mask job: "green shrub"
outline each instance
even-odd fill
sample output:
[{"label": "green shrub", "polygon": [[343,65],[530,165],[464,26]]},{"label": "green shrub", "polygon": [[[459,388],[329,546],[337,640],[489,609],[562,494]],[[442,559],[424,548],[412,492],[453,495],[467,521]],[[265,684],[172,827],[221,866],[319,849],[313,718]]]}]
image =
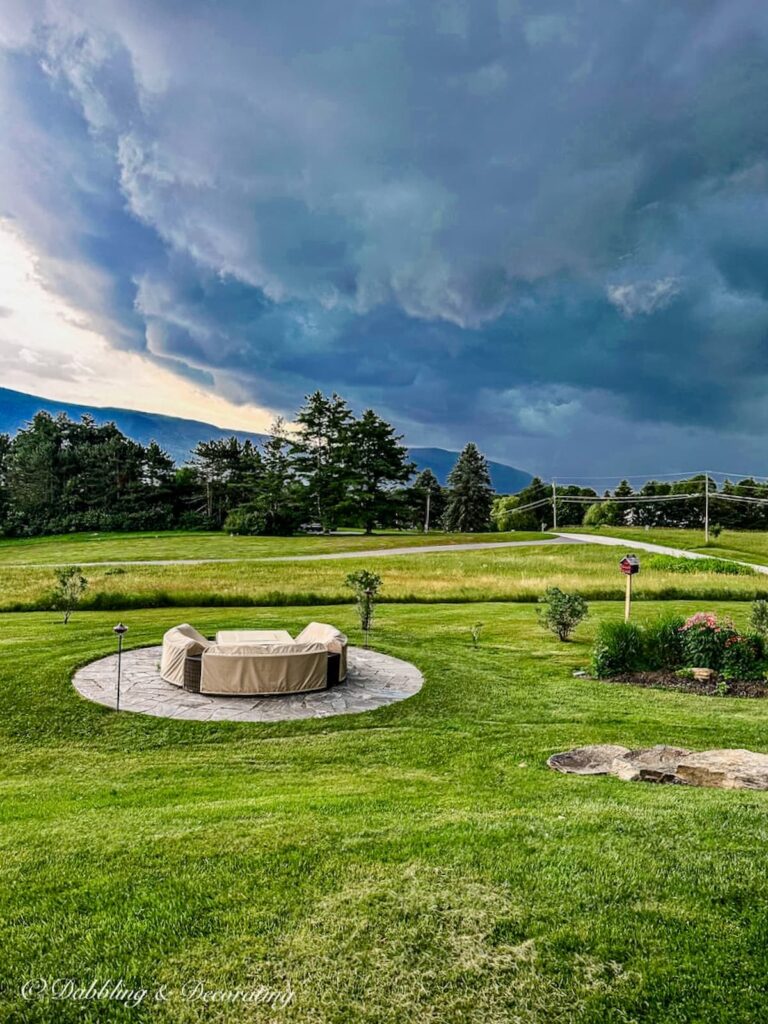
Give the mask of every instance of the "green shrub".
[{"label": "green shrub", "polygon": [[537,609],[540,620],[545,627],[557,635],[562,642],[567,642],[576,626],[588,615],[588,605],[584,598],[576,594],[568,594],[555,587],[549,587],[539,602],[547,607],[543,610]]},{"label": "green shrub", "polygon": [[768,601],[764,600],[756,600],[751,604],[749,624],[753,632],[758,634],[764,638],[768,636]]},{"label": "green shrub", "polygon": [[683,638],[681,630],[685,620],[682,616],[673,614],[662,615],[649,622],[643,629],[644,649],[644,659],[647,667],[651,669],[676,669],[683,665],[685,661]]},{"label": "green shrub", "polygon": [[622,511],[620,505],[615,502],[601,502],[589,506],[584,516],[583,525],[593,527],[599,527],[605,525],[621,525],[622,521]]},{"label": "green shrub", "polygon": [[265,520],[262,513],[247,507],[239,507],[230,511],[225,519],[223,527],[224,531],[236,535],[253,536],[264,534]]},{"label": "green shrub", "polygon": [[627,672],[636,671],[644,667],[644,637],[641,628],[632,622],[606,622],[599,626],[592,653],[591,668],[593,674],[598,678],[606,678]]},{"label": "green shrub", "polygon": [[719,619],[714,613],[700,612],[690,617],[681,628],[681,633],[686,664],[695,667],[709,668],[719,672],[722,666],[726,645],[730,639],[738,635],[736,629],[729,620]]},{"label": "green shrub", "polygon": [[746,635],[734,635],[725,642],[721,666],[721,673],[724,679],[731,680],[753,680],[762,678],[764,671],[764,645],[763,640],[760,636],[753,634]]}]

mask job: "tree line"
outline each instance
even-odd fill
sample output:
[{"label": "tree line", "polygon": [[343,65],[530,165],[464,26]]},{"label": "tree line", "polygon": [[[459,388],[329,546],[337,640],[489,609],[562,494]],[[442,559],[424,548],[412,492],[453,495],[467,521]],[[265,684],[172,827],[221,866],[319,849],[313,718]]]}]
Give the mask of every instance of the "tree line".
[{"label": "tree line", "polygon": [[[707,483],[706,474],[699,474],[673,482],[650,480],[636,490],[624,479],[614,490],[605,490],[601,496],[595,489],[572,485],[555,487],[558,527],[579,526],[623,526],[700,528],[704,525]],[[768,530],[768,483],[749,478],[718,484],[709,476],[709,520],[714,527],[747,530]],[[516,495],[496,498],[492,514],[495,528],[499,530],[529,530],[553,526],[552,484],[535,477],[528,486]]]},{"label": "tree line", "polygon": [[444,488],[429,468],[417,473],[395,428],[369,408],[357,417],[341,396],[317,392],[309,395],[295,417],[292,431],[278,418],[262,446],[236,437],[200,441],[186,464],[179,466],[154,441],[145,446],[124,435],[114,423],[100,424],[87,414],[79,421],[41,411],[13,437],[0,433],[0,535],[27,536],[82,531],[217,529],[246,534],[288,535],[303,527],[332,532],[339,527],[376,528],[438,528],[478,532],[490,529],[494,494],[486,461],[475,445],[470,442],[460,454]]}]

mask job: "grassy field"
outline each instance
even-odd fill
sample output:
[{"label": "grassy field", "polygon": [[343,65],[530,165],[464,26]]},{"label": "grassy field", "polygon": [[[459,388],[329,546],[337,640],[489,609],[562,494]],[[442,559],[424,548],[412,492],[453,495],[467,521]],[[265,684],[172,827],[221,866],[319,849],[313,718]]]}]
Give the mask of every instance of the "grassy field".
[{"label": "grassy field", "polygon": [[[585,545],[551,545],[540,547],[384,557],[306,562],[95,567],[84,570],[91,584],[84,605],[93,609],[202,605],[305,604],[349,601],[350,593],[344,583],[347,574],[361,568],[373,568],[384,578],[383,601],[425,602],[506,600],[535,601],[549,584],[578,591],[590,599],[621,599],[625,582],[618,570],[618,549]],[[690,598],[751,600],[758,596],[768,596],[768,577],[756,575],[724,577],[685,562],[684,568],[696,570],[685,574],[654,568],[650,555],[636,580],[635,593],[637,600]],[[52,569],[7,566],[2,569],[3,588],[0,597],[0,610],[33,610],[51,607]]]},{"label": "grassy field", "polygon": [[163,533],[128,533],[76,534],[26,539],[0,539],[0,565],[86,563],[125,561],[192,559],[252,559],[400,547],[417,547],[425,545],[448,545],[478,541],[498,541],[541,539],[548,534],[519,532],[480,534],[453,534],[434,531],[429,533],[396,531],[368,536],[358,532],[348,532],[325,536],[267,537],[232,536],[221,532],[196,532],[171,531]]},{"label": "grassy field", "polygon": [[[574,679],[599,619],[622,614],[620,604],[595,605],[573,644],[563,645],[539,629],[533,607],[521,605],[382,606],[375,645],[422,667],[426,687],[413,699],[360,716],[267,725],[185,723],[114,712],[81,700],[69,683],[74,667],[112,650],[114,615],[81,613],[65,628],[48,613],[0,616],[0,874],[0,1020],[28,1023],[296,1021],[305,1024],[454,1024],[625,1024],[629,1022],[755,1024],[767,1013],[768,795],[622,783],[618,779],[557,776],[544,766],[551,752],[591,742],[765,748],[768,702],[700,697]],[[308,609],[185,609],[128,612],[130,645],[157,643],[164,629],[183,618],[205,630],[245,624],[299,628],[308,619]],[[119,979],[150,992],[142,1004],[23,1001],[19,986],[32,978]],[[181,1000],[180,989],[198,980],[209,990],[290,985],[295,1000],[283,1010]],[[336,622],[357,640],[351,608],[313,608],[311,616]],[[484,622],[480,649],[471,649],[469,627]],[[718,605],[742,623],[747,607]],[[640,618],[656,612],[650,601],[637,607]],[[168,999],[153,1001],[161,984]]]},{"label": "grassy field", "polygon": [[768,565],[768,533],[760,531],[745,531],[723,530],[719,538],[710,540],[710,544],[704,545],[703,529],[692,530],[669,528],[652,528],[648,530],[638,527],[610,527],[594,528],[572,527],[564,532],[593,533],[598,535],[622,537],[632,540],[660,544],[719,557]]}]

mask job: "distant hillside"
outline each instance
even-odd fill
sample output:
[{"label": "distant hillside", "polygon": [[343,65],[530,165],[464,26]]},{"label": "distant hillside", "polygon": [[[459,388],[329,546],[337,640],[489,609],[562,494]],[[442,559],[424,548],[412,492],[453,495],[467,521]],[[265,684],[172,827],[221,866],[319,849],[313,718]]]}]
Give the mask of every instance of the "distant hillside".
[{"label": "distant hillside", "polygon": [[[263,442],[265,435],[240,430],[220,428],[204,422],[144,412],[137,412],[123,409],[76,405],[0,388],[0,432],[13,434],[42,410],[55,414],[62,412],[75,420],[88,413],[99,423],[114,422],[123,433],[144,445],[154,439],[179,465],[188,459],[191,451],[199,441],[229,437],[234,434],[241,440],[249,439],[256,443]],[[442,484],[456,461],[457,453],[438,448],[417,448],[410,449],[411,457],[420,469],[431,468]],[[511,493],[519,490],[531,480],[531,474],[500,463],[489,462],[494,487],[501,493]]]},{"label": "distant hillside", "polygon": [[[433,471],[443,485],[458,456],[458,453],[439,448],[428,448],[416,447],[410,449],[411,457],[420,469],[429,468]],[[488,460],[488,464],[493,485],[497,492],[503,494],[515,493],[525,487],[532,480],[532,475],[526,471],[500,463]]]},{"label": "distant hillside", "polygon": [[78,419],[85,414],[91,414],[98,423],[114,422],[124,434],[143,444],[155,440],[178,464],[188,460],[191,451],[199,441],[230,437],[234,434],[242,440],[248,438],[257,444],[264,440],[265,435],[232,429],[223,429],[204,422],[150,413],[114,408],[76,405],[38,397],[0,388],[0,433],[14,433],[34,416],[38,411],[45,410],[52,414],[63,412],[73,419]]}]

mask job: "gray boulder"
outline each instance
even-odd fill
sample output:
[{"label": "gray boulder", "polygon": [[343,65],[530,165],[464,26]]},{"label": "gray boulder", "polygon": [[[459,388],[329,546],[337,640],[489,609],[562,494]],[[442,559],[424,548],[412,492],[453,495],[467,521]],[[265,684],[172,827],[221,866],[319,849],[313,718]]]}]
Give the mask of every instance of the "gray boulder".
[{"label": "gray boulder", "polygon": [[611,767],[611,773],[626,781],[644,781],[664,783],[677,782],[676,773],[679,763],[692,751],[662,744],[653,747],[630,750],[616,757]]},{"label": "gray boulder", "polygon": [[628,748],[619,745],[606,744],[588,746],[554,754],[546,761],[549,767],[559,772],[572,774],[589,775],[609,774],[616,758],[628,753]]}]

